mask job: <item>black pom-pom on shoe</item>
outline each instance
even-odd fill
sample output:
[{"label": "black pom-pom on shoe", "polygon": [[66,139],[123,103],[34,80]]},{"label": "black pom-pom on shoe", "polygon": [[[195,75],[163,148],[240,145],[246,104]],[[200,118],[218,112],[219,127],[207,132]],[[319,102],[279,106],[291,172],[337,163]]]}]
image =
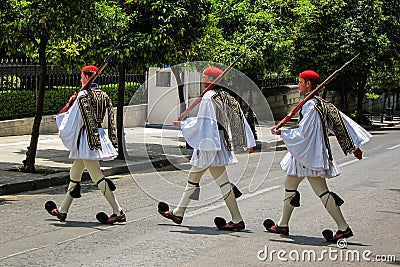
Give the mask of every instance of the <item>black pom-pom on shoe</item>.
[{"label": "black pom-pom on shoe", "polygon": [[57,206],[55,202],[53,201],[47,201],[45,204],[45,209],[50,213],[48,214],[54,215],[50,212],[54,209],[57,209]]},{"label": "black pom-pom on shoe", "polygon": [[99,212],[96,214],[96,218],[99,222],[104,224],[105,222],[106,224],[109,216],[104,212]]},{"label": "black pom-pom on shoe", "polygon": [[263,226],[267,229],[268,229],[275,225],[275,222],[271,219],[267,219],[263,222]]},{"label": "black pom-pom on shoe", "polygon": [[226,220],[224,218],[220,217],[215,217],[214,220],[214,222],[217,228],[219,229],[223,228],[226,224]]},{"label": "black pom-pom on shoe", "polygon": [[159,202],[158,205],[158,210],[162,212],[170,211],[169,210],[169,205],[167,203],[163,202]]},{"label": "black pom-pom on shoe", "polygon": [[326,241],[328,241],[328,242],[333,240],[333,231],[329,229],[326,229],[322,231],[322,234]]}]

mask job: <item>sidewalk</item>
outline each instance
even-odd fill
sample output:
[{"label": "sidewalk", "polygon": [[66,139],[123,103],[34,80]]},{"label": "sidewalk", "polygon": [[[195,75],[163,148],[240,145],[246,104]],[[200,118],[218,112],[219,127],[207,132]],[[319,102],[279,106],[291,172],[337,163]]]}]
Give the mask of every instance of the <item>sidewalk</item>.
[{"label": "sidewalk", "polygon": [[[68,151],[63,145],[57,134],[44,134],[39,137],[35,166],[38,173],[27,173],[19,172],[19,168],[23,166],[22,162],[26,157],[26,152],[30,142],[31,135],[0,137],[0,195],[5,195],[46,188],[59,185],[67,185],[69,181],[69,169],[73,161],[68,158]],[[173,164],[188,164],[193,149],[187,149],[185,141],[180,130],[170,128],[152,127],[125,128],[126,160],[101,161],[102,170],[105,176],[148,171],[152,171],[156,168],[161,168]],[[269,128],[273,125],[264,127],[257,127],[258,140],[255,152],[266,151],[271,151],[278,145],[284,144],[279,136],[270,135]],[[376,120],[370,129],[376,129],[382,127],[392,126],[400,124],[400,118],[395,118],[394,121],[380,123]],[[89,176],[85,171],[82,180],[90,180]]]},{"label": "sidewalk", "polygon": [[[37,173],[28,173],[20,172],[19,169],[23,166],[22,162],[26,157],[26,152],[30,142],[31,135],[0,137],[0,195],[5,195],[46,188],[59,185],[67,185],[69,181],[69,170],[73,161],[67,158],[69,153],[62,143],[57,134],[41,134],[39,138],[38,146],[36,156],[35,166]],[[186,148],[186,144],[181,131],[172,128],[150,127],[125,128],[126,156],[126,160],[101,161],[100,165],[105,176],[110,176],[114,175],[148,171],[152,171],[156,168],[161,168],[173,164],[188,164],[193,150]],[[280,137],[269,134],[267,128],[263,129],[257,127],[257,133],[259,138],[256,151],[270,149],[281,143]],[[86,171],[82,177],[82,181],[91,179]]]}]

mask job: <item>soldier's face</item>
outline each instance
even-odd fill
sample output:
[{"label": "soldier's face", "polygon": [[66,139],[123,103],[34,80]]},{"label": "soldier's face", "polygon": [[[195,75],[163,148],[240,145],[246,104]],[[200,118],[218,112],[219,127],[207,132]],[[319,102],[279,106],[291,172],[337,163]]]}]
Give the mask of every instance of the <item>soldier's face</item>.
[{"label": "soldier's face", "polygon": [[80,80],[82,85],[86,84],[89,79],[89,76],[84,74],[82,71],[81,76],[81,80]]},{"label": "soldier's face", "polygon": [[311,89],[312,84],[311,83],[309,80],[306,80],[302,78],[299,78],[298,86],[300,93],[300,94],[304,94],[308,93]]},{"label": "soldier's face", "polygon": [[205,88],[206,88],[211,84],[214,79],[212,76],[206,75],[203,74],[203,76],[202,81]]}]

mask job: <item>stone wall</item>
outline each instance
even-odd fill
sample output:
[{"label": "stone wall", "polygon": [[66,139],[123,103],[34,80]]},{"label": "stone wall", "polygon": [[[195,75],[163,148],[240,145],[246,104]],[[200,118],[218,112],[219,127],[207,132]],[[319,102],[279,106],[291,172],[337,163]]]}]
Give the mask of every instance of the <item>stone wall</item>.
[{"label": "stone wall", "polygon": [[[25,119],[20,119],[0,121],[0,136],[27,135],[31,134],[34,118],[23,118]],[[147,104],[143,104],[139,105],[135,105],[129,106],[124,107],[124,127],[138,127],[142,125],[146,122],[147,116]],[[52,116],[43,116],[41,123],[40,130],[40,134],[58,133],[57,127],[55,122]],[[107,128],[107,115],[105,118],[103,127]],[[116,117],[116,108],[114,108],[114,114]]]},{"label": "stone wall", "polygon": [[[275,88],[262,89],[263,94],[267,100],[275,120],[279,121],[284,118],[287,114],[291,112],[302,99],[299,93],[297,85],[288,85]],[[31,134],[34,117],[22,119],[0,121],[0,136],[23,135]],[[143,126],[147,120],[147,104],[124,106],[124,127],[129,128]],[[347,95],[343,101],[341,95],[337,92],[334,91],[327,94],[327,100],[335,104],[338,108],[346,113],[347,110],[353,111],[356,109],[357,99],[355,95]],[[42,119],[40,131],[41,134],[52,133],[57,133],[57,128],[52,116],[44,116]],[[107,118],[105,118],[103,127],[107,128]]]},{"label": "stone wall", "polygon": [[[269,104],[275,120],[279,121],[292,111],[303,98],[300,94],[297,85],[288,85],[275,88],[262,89],[262,91],[267,100]],[[339,92],[335,91],[328,91],[326,99],[330,102],[334,104],[341,110],[346,113],[349,111],[355,111],[357,104],[357,97],[354,95],[347,95],[342,102],[342,97]]]}]

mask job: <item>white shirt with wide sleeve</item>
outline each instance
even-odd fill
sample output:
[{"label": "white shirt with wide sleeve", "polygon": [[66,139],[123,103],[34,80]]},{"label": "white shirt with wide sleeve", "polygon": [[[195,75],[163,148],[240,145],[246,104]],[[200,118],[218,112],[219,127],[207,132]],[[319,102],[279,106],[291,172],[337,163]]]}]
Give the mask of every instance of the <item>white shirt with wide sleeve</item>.
[{"label": "white shirt with wide sleeve", "polygon": [[[330,161],[325,143],[322,122],[318,112],[315,108],[316,99],[311,99],[304,104],[301,110],[303,117],[299,123],[298,127],[293,129],[281,130],[281,136],[289,152],[285,156],[280,163],[282,168],[287,174],[301,177],[312,176],[318,176],[326,178],[331,178],[340,175],[340,171],[335,161]],[[368,132],[355,122],[344,114],[340,112],[345,124],[356,147],[357,148],[369,141],[372,137]]]},{"label": "white shirt with wide sleeve", "polygon": [[[112,143],[103,128],[98,128],[100,137],[101,149],[95,150],[90,150],[87,139],[87,134],[86,130],[82,130],[79,142],[79,148],[78,145],[78,140],[80,131],[84,124],[77,100],[75,101],[68,111],[57,115],[56,117],[56,121],[58,128],[58,134],[64,145],[70,152],[68,157],[71,159],[77,159],[100,160],[106,161],[115,159],[118,154]],[[77,99],[88,92],[84,90],[79,92]]]},{"label": "white shirt with wide sleeve", "polygon": [[[218,125],[216,117],[215,106],[211,97],[216,93],[213,89],[204,94],[200,103],[197,117],[191,117],[181,122],[182,133],[186,141],[194,149],[190,164],[196,167],[203,168],[213,166],[225,166],[237,163],[238,161],[233,151],[228,151],[223,131],[218,129]],[[245,119],[244,124],[246,132],[247,148],[255,147],[256,145],[251,129],[246,120]]]}]

